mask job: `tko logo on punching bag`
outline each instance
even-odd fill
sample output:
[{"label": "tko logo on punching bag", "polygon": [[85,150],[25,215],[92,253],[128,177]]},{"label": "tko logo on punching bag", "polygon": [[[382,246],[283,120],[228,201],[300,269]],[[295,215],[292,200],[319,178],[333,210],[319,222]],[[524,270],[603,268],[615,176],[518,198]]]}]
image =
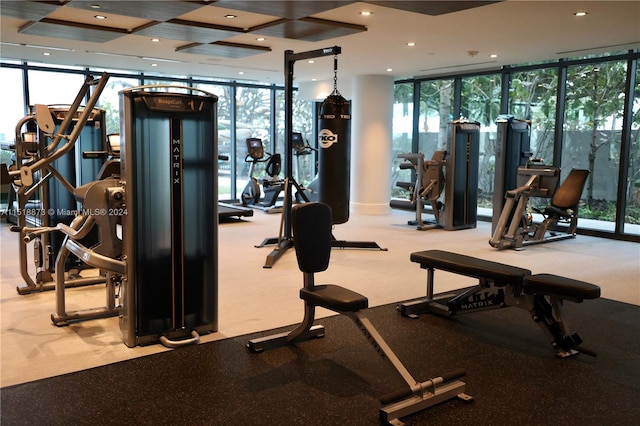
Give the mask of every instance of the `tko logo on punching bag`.
[{"label": "tko logo on punching bag", "polygon": [[333,133],[330,129],[323,129],[319,131],[318,142],[321,148],[330,148],[333,144],[338,143],[338,135]]}]

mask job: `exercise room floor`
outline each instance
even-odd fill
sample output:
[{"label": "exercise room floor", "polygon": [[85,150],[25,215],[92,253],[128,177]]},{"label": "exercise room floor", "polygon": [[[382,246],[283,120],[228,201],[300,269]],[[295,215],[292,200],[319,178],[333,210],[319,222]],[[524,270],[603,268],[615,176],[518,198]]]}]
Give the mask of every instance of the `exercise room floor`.
[{"label": "exercise room floor", "polygon": [[[479,222],[477,228],[457,231],[431,230],[421,232],[405,223],[414,217],[411,212],[394,210],[389,215],[375,216],[352,215],[348,223],[334,227],[334,237],[349,241],[374,241],[389,251],[343,249],[333,249],[329,271],[317,274],[316,282],[341,284],[367,296],[372,307],[425,296],[426,273],[408,259],[411,252],[438,248],[530,269],[534,273],[553,273],[601,285],[602,297],[640,306],[640,244],[579,235],[572,239],[531,246],[523,251],[497,251],[489,246],[491,223]],[[11,232],[4,218],[0,228],[1,267],[0,272],[1,318],[1,387],[66,373],[168,350],[160,345],[131,348],[124,346],[117,318],[86,321],[63,327],[53,326],[49,317],[55,310],[55,294],[51,291],[19,296],[15,287],[23,285],[17,252],[19,234]],[[302,319],[303,306],[298,296],[302,281],[293,249],[283,255],[271,269],[262,268],[272,247],[254,248],[265,239],[278,236],[280,216],[256,211],[254,216],[239,222],[219,224],[219,331],[202,337],[201,341],[206,342],[297,323]],[[67,290],[67,311],[105,306],[105,291],[102,285]],[[472,283],[458,276],[441,272],[436,274],[436,293]],[[319,309],[318,318],[334,313]],[[588,309],[588,300],[582,307]]]}]

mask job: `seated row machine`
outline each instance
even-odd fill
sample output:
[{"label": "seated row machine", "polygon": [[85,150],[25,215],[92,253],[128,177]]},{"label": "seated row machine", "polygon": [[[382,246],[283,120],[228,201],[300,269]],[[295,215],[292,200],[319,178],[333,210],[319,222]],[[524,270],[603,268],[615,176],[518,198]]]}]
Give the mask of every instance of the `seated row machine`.
[{"label": "seated row machine", "polygon": [[[600,287],[589,283],[551,274],[538,274],[532,275],[530,270],[450,252],[438,250],[428,250],[412,253],[410,257],[411,261],[420,264],[421,268],[427,270],[427,293],[425,299],[402,303],[397,307],[403,316],[415,317],[420,313],[429,311],[446,316],[514,306],[529,311],[532,318],[550,339],[558,357],[567,357],[581,352],[595,357],[594,352],[581,347],[582,340],[578,334],[570,332],[563,314],[563,302],[567,300],[578,303],[588,299],[600,298]],[[434,295],[434,277],[436,269],[478,279],[477,285],[442,294]]]},{"label": "seated row machine", "polygon": [[347,316],[355,322],[359,329],[379,354],[389,361],[406,382],[408,387],[381,398],[380,418],[383,422],[400,424],[399,419],[455,397],[468,401],[473,399],[465,393],[465,383],[457,379],[467,374],[463,371],[458,371],[422,382],[416,381],[365,315],[364,311],[368,306],[368,299],[364,296],[341,286],[329,284],[316,285],[314,281],[314,273],[326,270],[329,262],[332,244],[332,218],[331,209],[327,204],[314,202],[297,204],[292,209],[292,223],[294,244],[299,268],[303,273],[304,286],[300,291],[300,298],[305,301],[305,313],[303,322],[292,331],[250,340],[247,345],[250,350],[257,352],[314,337],[324,337],[324,327],[320,325],[313,325],[316,305]]}]

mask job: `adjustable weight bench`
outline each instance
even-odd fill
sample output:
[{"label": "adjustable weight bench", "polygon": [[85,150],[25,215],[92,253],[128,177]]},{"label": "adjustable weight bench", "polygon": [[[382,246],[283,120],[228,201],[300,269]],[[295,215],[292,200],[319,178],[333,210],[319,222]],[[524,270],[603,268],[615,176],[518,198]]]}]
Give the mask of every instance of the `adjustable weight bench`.
[{"label": "adjustable weight bench", "polygon": [[468,401],[474,399],[465,393],[465,383],[459,380],[466,372],[459,370],[422,382],[416,381],[365,315],[364,311],[368,306],[368,300],[365,296],[343,287],[331,284],[314,285],[314,273],[326,270],[328,266],[332,244],[331,228],[332,224],[331,208],[325,203],[302,203],[294,206],[292,210],[292,221],[294,245],[299,268],[303,272],[304,286],[300,291],[300,298],[305,301],[305,312],[303,322],[292,331],[250,340],[247,345],[250,350],[257,352],[314,337],[324,337],[324,327],[320,325],[313,325],[316,305],[347,316],[353,320],[377,353],[389,361],[408,385],[404,388],[381,398],[380,420],[397,425],[402,424],[399,419],[455,397]]},{"label": "adjustable weight bench", "polygon": [[[566,320],[563,313],[563,300],[579,303],[585,300],[600,298],[600,287],[586,282],[551,274],[532,274],[530,270],[441,250],[428,250],[411,253],[410,261],[420,264],[421,268],[427,270],[427,293],[424,299],[399,304],[398,309],[403,316],[415,317],[420,313],[429,311],[446,316],[514,306],[529,311],[533,319],[550,339],[558,357],[566,357],[581,352],[594,356],[594,352],[579,346],[583,341],[578,334],[569,332]],[[440,294],[434,296],[434,280],[435,269],[478,279],[477,285]]]}]

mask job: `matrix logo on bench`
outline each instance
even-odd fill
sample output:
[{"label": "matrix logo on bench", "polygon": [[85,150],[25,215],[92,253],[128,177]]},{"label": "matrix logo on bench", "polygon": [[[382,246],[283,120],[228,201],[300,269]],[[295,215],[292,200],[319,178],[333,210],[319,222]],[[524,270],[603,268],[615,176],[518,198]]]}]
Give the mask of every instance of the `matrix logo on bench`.
[{"label": "matrix logo on bench", "polygon": [[487,292],[473,294],[466,298],[461,300],[453,300],[449,302],[450,309],[457,311],[468,311],[487,308],[493,308],[503,306],[505,297],[503,289],[497,289],[497,292],[485,291]]}]

